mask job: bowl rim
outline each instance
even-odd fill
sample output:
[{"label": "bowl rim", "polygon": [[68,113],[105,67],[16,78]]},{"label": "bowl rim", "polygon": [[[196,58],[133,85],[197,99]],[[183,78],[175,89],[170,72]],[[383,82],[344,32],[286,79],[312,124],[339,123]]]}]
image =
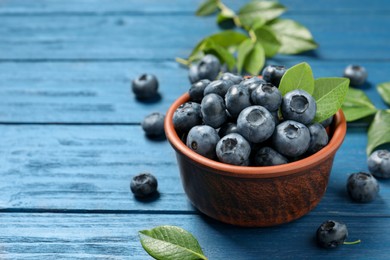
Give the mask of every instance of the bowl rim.
[{"label": "bowl rim", "polygon": [[177,98],[169,108],[165,117],[164,126],[166,136],[171,145],[176,151],[189,159],[198,166],[202,166],[211,169],[216,173],[235,177],[248,178],[266,178],[284,176],[295,174],[303,171],[316,165],[334,155],[343,142],[347,129],[346,119],[341,109],[336,113],[332,124],[334,129],[330,140],[326,146],[318,152],[303,159],[290,163],[274,166],[239,166],[222,163],[205,157],[194,152],[183,143],[175,131],[172,118],[175,111],[181,104],[188,102],[190,98],[188,92]]}]

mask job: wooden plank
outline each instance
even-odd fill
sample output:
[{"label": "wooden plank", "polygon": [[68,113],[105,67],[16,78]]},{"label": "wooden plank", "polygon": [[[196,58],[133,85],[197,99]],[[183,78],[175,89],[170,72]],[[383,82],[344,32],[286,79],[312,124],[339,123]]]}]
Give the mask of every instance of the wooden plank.
[{"label": "wooden plank", "polygon": [[[174,16],[160,15],[146,16],[140,15],[136,16],[128,15],[90,16],[77,15],[73,16],[59,14],[52,16],[7,16],[1,17],[2,25],[0,29],[0,49],[8,50],[0,53],[0,60],[97,60],[168,59],[172,60],[176,57],[186,57],[190,52],[197,42],[208,35],[219,31],[214,21],[214,17],[201,18],[190,15],[183,15],[179,14]],[[311,30],[315,38],[321,45],[315,54],[308,55],[318,58],[338,60],[353,59],[364,59],[389,60],[390,47],[387,43],[390,33],[387,29],[390,25],[390,18],[387,13],[366,15],[361,20],[361,14],[351,14],[347,17],[332,13],[321,14],[315,13],[306,13],[301,15],[287,14],[285,18],[293,18],[305,25]],[[297,58],[306,58],[305,54]]]},{"label": "wooden plank", "polygon": [[[192,233],[198,240],[206,256],[210,259],[258,259],[293,258],[297,256],[301,259],[358,259],[363,258],[387,259],[390,252],[386,245],[390,243],[390,237],[384,230],[390,229],[390,220],[389,216],[381,218],[371,217],[362,218],[356,217],[330,216],[326,215],[318,216],[309,215],[289,224],[271,228],[242,228],[221,224],[206,217],[195,215],[183,215],[115,214],[6,214],[2,213],[0,217],[0,257],[7,259],[51,259],[55,258],[68,259],[150,259],[139,242],[138,231],[155,227],[161,225],[174,225],[182,227]],[[316,230],[321,223],[330,218],[347,223],[349,234],[349,241],[361,240],[361,244],[351,245],[344,245],[337,249],[329,250],[322,249],[317,247],[314,239]]]},{"label": "wooden plank", "polygon": [[[0,185],[0,211],[72,211],[76,212],[89,211],[158,212],[182,212],[195,213],[183,192],[174,153],[167,141],[154,142],[147,139],[139,126],[97,126],[29,125],[2,125],[0,129],[2,140],[0,148],[0,160],[2,181]],[[367,170],[365,151],[366,139],[365,129],[353,128],[349,130],[343,145],[336,156],[327,193],[313,214],[371,215],[385,216],[390,214],[390,187],[388,182],[380,182],[381,186],[380,197],[371,203],[365,204],[352,203],[345,190],[346,180],[350,173]],[[133,175],[146,171],[155,174],[159,182],[160,197],[147,203],[135,200],[128,186]]]}]

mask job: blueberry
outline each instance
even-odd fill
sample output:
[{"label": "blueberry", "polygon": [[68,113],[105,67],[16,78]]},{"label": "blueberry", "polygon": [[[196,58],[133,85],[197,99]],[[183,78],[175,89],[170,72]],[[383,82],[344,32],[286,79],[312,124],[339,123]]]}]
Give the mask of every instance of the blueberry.
[{"label": "blueberry", "polygon": [[225,73],[224,72],[220,78],[222,80],[229,80],[233,82],[235,84],[239,84],[241,83],[243,79],[242,76],[233,74],[234,73],[226,72]]},{"label": "blueberry", "polygon": [[195,83],[201,80],[199,73],[199,70],[198,63],[194,63],[189,66],[189,70],[188,73],[189,79],[191,83]]},{"label": "blueberry", "polygon": [[325,128],[326,128],[331,125],[331,124],[333,121],[333,116],[330,117],[319,123]]},{"label": "blueberry", "polygon": [[201,108],[200,104],[193,102],[186,102],[178,107],[174,113],[173,116],[173,122],[175,130],[179,133],[185,133],[189,131],[193,126],[202,124],[201,109]]},{"label": "blueberry", "polygon": [[266,83],[266,81],[258,77],[254,76],[255,77],[252,77],[245,79],[242,80],[239,85],[247,88],[252,85],[255,84],[260,85],[258,84]]},{"label": "blueberry", "polygon": [[365,68],[361,66],[357,65],[349,65],[345,68],[344,73],[344,75],[343,76],[350,79],[350,85],[353,86],[359,86],[364,84],[367,78],[367,72]]},{"label": "blueberry", "polygon": [[316,235],[317,244],[321,247],[326,248],[335,248],[344,243],[348,236],[348,231],[346,226],[344,223],[332,220],[327,220],[321,224],[317,230]]},{"label": "blueberry", "polygon": [[274,149],[283,155],[290,157],[297,157],[305,153],[309,147],[310,141],[310,132],[306,126],[298,122],[290,120],[287,120],[277,125],[274,134],[272,138]]},{"label": "blueberry", "polygon": [[322,125],[318,123],[315,123],[310,125],[309,124],[308,128],[310,132],[310,142],[309,147],[307,151],[309,154],[313,154],[317,152],[327,145],[328,143],[328,137],[327,133],[325,129]]},{"label": "blueberry", "polygon": [[145,117],[141,125],[146,135],[152,137],[159,137],[164,135],[165,134],[164,129],[164,122],[165,116],[159,112],[155,112]]},{"label": "blueberry", "polygon": [[241,111],[238,117],[237,122],[237,127],[240,134],[249,141],[255,143],[259,143],[264,141],[268,139],[273,134],[275,127],[275,122],[273,117],[271,113],[265,108],[261,106],[250,106]]},{"label": "blueberry", "polygon": [[220,95],[222,97],[224,97],[226,94],[229,88],[234,84],[232,81],[228,80],[217,80],[210,82],[206,87],[203,94],[205,96],[212,93]]},{"label": "blueberry", "polygon": [[257,166],[271,166],[284,164],[288,163],[288,160],[282,155],[270,147],[261,147],[256,153],[254,159],[254,164]]},{"label": "blueberry", "polygon": [[238,133],[237,125],[236,123],[228,122],[224,124],[220,127],[220,128],[218,132],[219,136],[222,137],[228,134],[233,133]]},{"label": "blueberry", "polygon": [[191,65],[189,71],[189,77],[191,84],[203,79],[214,80],[215,80],[220,72],[221,66],[220,62],[217,57],[211,54],[207,54],[197,63]]},{"label": "blueberry", "polygon": [[278,88],[269,83],[263,83],[265,84],[260,84],[251,94],[251,99],[253,104],[258,105],[260,105],[266,108],[267,110],[272,111],[276,111],[278,110],[280,106],[282,101],[282,97],[281,93]]},{"label": "blueberry", "polygon": [[211,94],[206,95],[202,100],[201,105],[201,113],[203,120],[204,123],[211,126],[215,128],[218,128],[226,122],[227,118],[227,116],[226,109],[224,101],[222,97],[216,94],[211,93]]},{"label": "blueberry", "polygon": [[132,192],[136,197],[143,198],[149,196],[153,194],[157,191],[158,184],[157,180],[152,174],[148,173],[140,173],[132,178],[132,180],[130,184],[130,188]]},{"label": "blueberry", "polygon": [[379,185],[376,179],[370,173],[358,172],[359,173],[354,173],[349,176],[347,182],[347,191],[349,195],[354,201],[359,202],[369,202],[375,199],[379,191]]},{"label": "blueberry", "polygon": [[249,91],[248,93],[248,89],[239,85],[234,85],[229,88],[229,89],[225,96],[225,101],[226,107],[231,117],[236,118],[243,109],[251,105]]},{"label": "blueberry", "polygon": [[140,100],[146,99],[150,99],[156,97],[158,94],[158,82],[157,77],[151,74],[143,74],[133,80],[132,83],[132,90],[135,95],[137,99],[142,99]]},{"label": "blueberry", "polygon": [[216,148],[216,152],[218,157],[221,162],[236,165],[240,165],[245,166],[249,164],[249,158],[251,151],[250,145],[247,140],[239,134],[235,133],[231,133],[221,138],[217,144]]},{"label": "blueberry", "polygon": [[190,100],[195,102],[200,103],[204,95],[204,90],[210,82],[210,80],[204,79],[192,84],[192,85],[189,90],[189,92]]},{"label": "blueberry", "polygon": [[369,170],[375,177],[388,179],[389,177],[390,179],[390,152],[387,150],[377,150],[370,155],[367,161]]},{"label": "blueberry", "polygon": [[279,86],[281,79],[286,71],[286,70],[285,66],[284,66],[271,65],[267,66],[263,69],[262,74],[264,80],[272,84],[277,87]]},{"label": "blueberry", "polygon": [[282,100],[281,110],[284,120],[293,120],[301,123],[306,125],[311,123],[315,116],[316,112],[316,103],[313,97],[304,90],[297,89],[286,93]]},{"label": "blueberry", "polygon": [[197,153],[210,159],[216,159],[216,146],[220,138],[216,130],[208,125],[200,125],[198,126],[194,126],[189,132],[187,137],[186,144],[190,149]]}]

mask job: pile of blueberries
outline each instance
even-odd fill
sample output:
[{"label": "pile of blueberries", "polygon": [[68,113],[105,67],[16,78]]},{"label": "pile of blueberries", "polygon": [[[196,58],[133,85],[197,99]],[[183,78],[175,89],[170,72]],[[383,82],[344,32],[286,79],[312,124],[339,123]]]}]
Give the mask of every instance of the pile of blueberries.
[{"label": "pile of blueberries", "polygon": [[258,77],[246,78],[227,72],[223,73],[217,80],[202,79],[193,84],[189,90],[190,101],[179,106],[173,115],[173,123],[176,131],[189,148],[202,156],[228,164],[246,166],[270,166],[284,164],[301,159],[317,152],[327,145],[328,139],[326,128],[332,121],[332,117],[320,123],[313,122],[316,112],[316,103],[313,97],[304,90],[296,89],[282,96],[278,88],[280,81],[286,70],[284,66],[269,65],[262,71],[262,79]]}]

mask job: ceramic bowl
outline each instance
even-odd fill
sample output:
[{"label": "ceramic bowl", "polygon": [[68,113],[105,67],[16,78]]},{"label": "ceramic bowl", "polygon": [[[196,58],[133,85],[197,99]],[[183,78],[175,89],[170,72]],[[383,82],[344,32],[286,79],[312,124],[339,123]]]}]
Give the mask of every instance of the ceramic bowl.
[{"label": "ceramic bowl", "polygon": [[186,146],[179,137],[174,128],[172,119],[175,111],[179,105],[189,101],[189,94],[184,94],[173,103],[166,114],[165,125],[166,136],[175,151],[183,187],[191,203],[200,211],[210,217],[226,223],[240,226],[255,227],[273,226],[289,222],[301,217],[306,214],[316,206],[326,191],[334,157],[346,134],[346,120],[341,110],[336,113],[332,125],[328,128],[329,138],[329,144],[318,152],[301,160],[282,165],[265,167],[235,166],[208,159],[194,152]]}]

